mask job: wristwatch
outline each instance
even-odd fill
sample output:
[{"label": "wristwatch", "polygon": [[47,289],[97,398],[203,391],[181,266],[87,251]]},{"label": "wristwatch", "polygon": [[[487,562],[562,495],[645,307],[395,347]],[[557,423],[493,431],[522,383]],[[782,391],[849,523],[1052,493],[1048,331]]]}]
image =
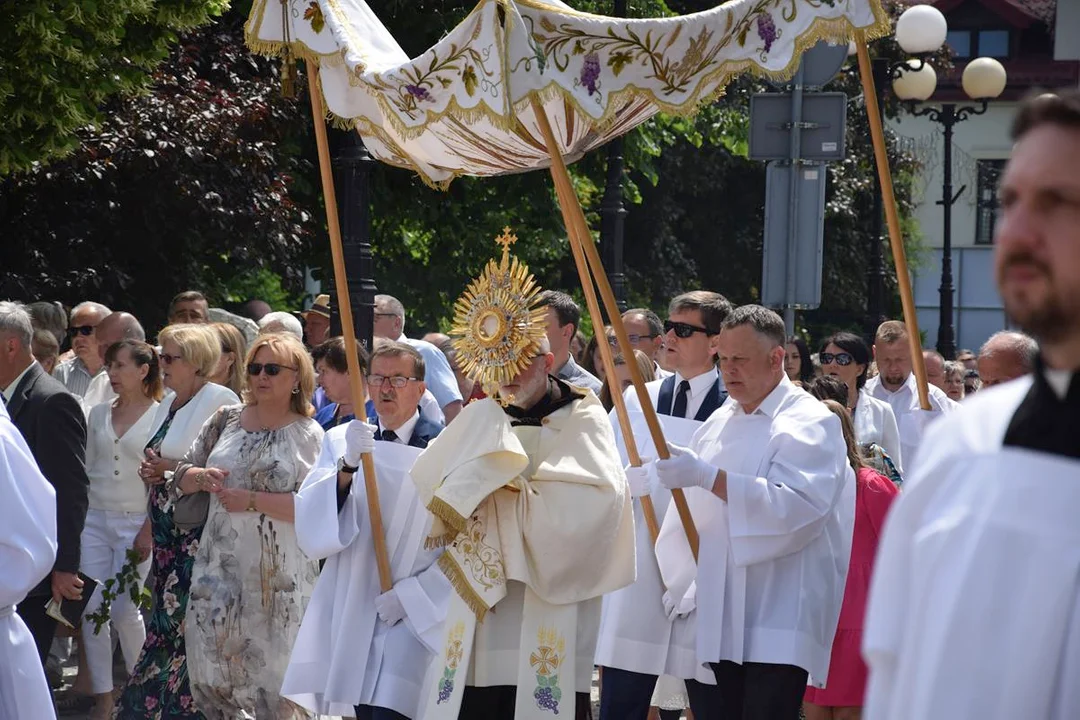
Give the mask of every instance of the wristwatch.
[{"label": "wristwatch", "polygon": [[348,474],[354,474],[358,471],[359,467],[357,466],[351,466],[346,463],[343,456],[338,459],[337,466],[337,471],[342,472]]}]

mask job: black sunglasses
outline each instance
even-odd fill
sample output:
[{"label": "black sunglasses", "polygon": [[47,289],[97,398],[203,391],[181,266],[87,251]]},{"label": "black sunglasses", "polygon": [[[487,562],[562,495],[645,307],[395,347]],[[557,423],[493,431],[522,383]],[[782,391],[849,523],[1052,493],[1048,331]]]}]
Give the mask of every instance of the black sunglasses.
[{"label": "black sunglasses", "polygon": [[248,375],[254,377],[260,375],[264,370],[267,375],[271,377],[275,377],[283,370],[292,370],[296,372],[297,368],[283,365],[276,363],[257,363],[253,362],[248,364],[247,369]]},{"label": "black sunglasses", "polygon": [[90,336],[94,331],[94,326],[85,325],[87,326],[76,326],[68,328],[67,332],[68,338],[73,338],[77,335]]},{"label": "black sunglasses", "polygon": [[822,352],[819,355],[820,364],[825,365],[835,363],[841,366],[846,366],[851,364],[854,360],[853,356],[847,352],[835,353]]},{"label": "black sunglasses", "polygon": [[690,337],[695,333],[699,332],[711,336],[717,333],[710,332],[707,328],[686,323],[667,320],[663,325],[665,334],[674,330],[676,337],[685,339]]}]

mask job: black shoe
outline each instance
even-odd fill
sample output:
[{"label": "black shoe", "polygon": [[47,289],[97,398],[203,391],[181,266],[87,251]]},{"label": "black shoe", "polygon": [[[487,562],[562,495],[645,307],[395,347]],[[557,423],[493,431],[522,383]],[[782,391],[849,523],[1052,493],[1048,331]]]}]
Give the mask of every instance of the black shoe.
[{"label": "black shoe", "polygon": [[48,685],[52,689],[60,689],[63,685],[63,672],[59,661],[51,656],[47,658],[44,669]]}]

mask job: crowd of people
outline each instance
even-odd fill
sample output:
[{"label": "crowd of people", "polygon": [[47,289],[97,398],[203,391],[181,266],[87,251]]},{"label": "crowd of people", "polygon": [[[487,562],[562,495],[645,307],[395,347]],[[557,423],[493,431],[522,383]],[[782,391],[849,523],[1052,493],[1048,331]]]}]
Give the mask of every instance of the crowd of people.
[{"label": "crowd of people", "polygon": [[[1026,332],[1005,330],[953,361],[924,350],[929,410],[922,406],[906,324],[886,320],[870,341],[847,331],[812,339],[788,336],[776,312],[701,289],[678,294],[662,312],[634,307],[621,316],[634,356],[621,353],[610,326],[583,337],[580,308],[569,293],[548,289],[534,299],[539,313],[511,322],[515,307],[483,308],[463,337],[405,335],[405,307],[391,295],[375,297],[373,347],[356,346],[361,378],[351,378],[345,338],[332,336],[328,295],[300,314],[248,303],[249,318],[213,308],[198,290],[175,295],[164,327],[149,340],[136,314],[88,300],[67,310],[57,303],[0,301],[0,671],[0,718],[52,718],[59,663],[77,653],[80,690],[94,718],[301,718],[343,716],[381,720],[590,718],[593,669],[600,670],[600,720],[827,719],[873,718],[1078,717],[1080,698],[1069,672],[1080,665],[1075,508],[1080,400],[1080,240],[1077,236],[1075,161],[1080,160],[1080,93],[1025,104],[1016,125],[1017,145],[1002,182],[1003,214],[997,236],[997,282],[1009,313]],[[491,389],[472,371],[481,359],[511,367]],[[661,448],[631,374],[640,374],[666,440]],[[365,387],[366,408],[355,407],[353,380]],[[114,687],[117,652],[127,673]]]}]

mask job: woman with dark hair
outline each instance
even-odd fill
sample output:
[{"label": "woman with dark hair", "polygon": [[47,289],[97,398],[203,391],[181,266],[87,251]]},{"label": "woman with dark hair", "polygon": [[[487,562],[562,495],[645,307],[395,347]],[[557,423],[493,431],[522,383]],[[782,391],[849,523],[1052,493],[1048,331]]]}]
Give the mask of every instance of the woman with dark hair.
[{"label": "woman with dark hair", "polygon": [[849,462],[856,474],[856,494],[854,530],[844,597],[831,652],[828,677],[823,688],[809,687],[805,693],[803,709],[807,720],[854,720],[861,717],[868,672],[860,653],[866,605],[878,542],[888,510],[900,491],[891,482],[868,465],[862,456],[855,439],[852,418],[843,406],[831,400],[823,400],[824,404],[840,419]]},{"label": "woman with dark hair", "polygon": [[[80,571],[102,583],[115,576],[127,562],[127,553],[133,546],[141,558],[136,570],[141,582],[149,570],[150,537],[140,533],[147,519],[147,489],[138,475],[144,448],[150,437],[157,408],[163,392],[158,353],[145,342],[125,340],[111,345],[105,353],[105,369],[117,399],[96,405],[90,410],[87,422],[86,468],[89,481],[87,516],[81,539]],[[112,603],[108,610],[109,621],[98,631],[90,618],[102,603],[102,589],[99,585],[83,613],[81,638],[86,654],[90,685],[97,701],[92,716],[96,719],[110,718],[113,708],[113,687],[111,629],[116,630],[128,672],[133,670],[145,639],[145,629],[138,607],[130,598],[139,588],[126,588]]]},{"label": "woman with dark hair", "polygon": [[[838,332],[825,339],[820,346],[819,358],[823,374],[836,376],[848,385],[848,408],[851,413],[857,441],[862,446],[879,446],[895,469],[902,473],[901,447],[895,414],[889,404],[875,398],[863,391],[871,358],[870,349],[862,338],[850,332]],[[885,474],[890,468],[880,457],[880,452],[871,447],[866,449],[866,455],[872,459],[876,468]]]},{"label": "woman with dark hair", "polygon": [[[632,385],[630,370],[626,363],[626,358],[621,354],[614,354],[613,359],[615,378],[605,378],[603,384],[599,398],[604,408],[609,412],[614,408],[612,393],[617,392],[621,394]],[[634,359],[637,364],[644,382],[650,382],[655,379],[654,366],[652,361],[646,354],[639,350],[634,350]]]},{"label": "woman with dark hair", "polygon": [[[314,418],[325,431],[356,418],[353,406],[344,337],[337,336],[323,342],[311,351],[311,357],[316,373],[317,383],[324,391],[326,397],[329,402],[316,412]],[[357,340],[356,344],[362,384],[367,374],[368,362],[368,353]],[[366,411],[361,417],[367,417]]]},{"label": "woman with dark hair", "polygon": [[803,386],[815,377],[815,371],[808,347],[804,340],[797,336],[791,336],[787,338],[785,347],[786,353],[784,363],[784,368],[789,380],[799,385]]},{"label": "woman with dark hair", "polygon": [[[589,340],[584,350],[581,365],[585,370],[593,375],[603,382],[605,379],[605,372],[598,345],[601,335],[598,333]],[[615,335],[612,326],[605,326],[603,329],[603,335],[608,343],[614,348],[615,346]]]}]

